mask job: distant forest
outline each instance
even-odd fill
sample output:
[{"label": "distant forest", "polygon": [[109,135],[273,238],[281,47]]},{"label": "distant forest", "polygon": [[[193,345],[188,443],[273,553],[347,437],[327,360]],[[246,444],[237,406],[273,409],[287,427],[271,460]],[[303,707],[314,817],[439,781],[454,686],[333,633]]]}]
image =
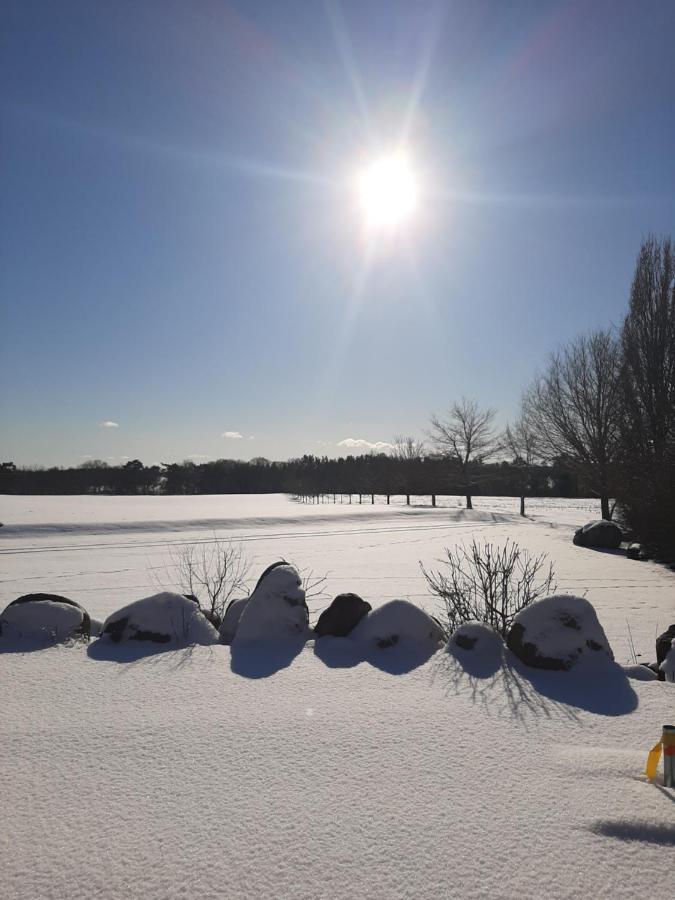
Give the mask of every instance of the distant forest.
[{"label": "distant forest", "polygon": [[[466,486],[462,472],[455,463],[439,453],[407,459],[381,453],[333,459],[308,455],[281,463],[261,458],[245,461],[223,459],[199,464],[188,461],[182,463],[146,466],[139,460],[132,460],[121,466],[111,466],[103,461],[91,460],[75,468],[18,468],[12,462],[0,464],[0,494],[158,494],[171,495],[233,493],[287,493],[308,498],[334,494],[349,495],[402,495],[408,498],[423,495],[465,495]],[[528,471],[527,496],[556,496],[573,497],[587,495],[588,488],[569,463],[561,458],[550,465],[532,466]],[[523,487],[523,467],[520,461],[496,463],[476,463],[471,474],[470,488],[473,495],[521,496]]]}]

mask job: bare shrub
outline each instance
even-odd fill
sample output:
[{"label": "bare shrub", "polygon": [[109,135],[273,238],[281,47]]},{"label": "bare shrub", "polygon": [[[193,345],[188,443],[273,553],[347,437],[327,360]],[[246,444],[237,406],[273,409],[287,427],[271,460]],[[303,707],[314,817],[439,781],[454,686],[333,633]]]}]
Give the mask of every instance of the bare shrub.
[{"label": "bare shrub", "polygon": [[202,609],[211,622],[218,628],[230,601],[238,593],[247,593],[247,581],[249,566],[241,544],[215,537],[211,542],[184,545],[171,554],[171,566],[175,580],[183,593],[198,599]]},{"label": "bare shrub", "polygon": [[474,540],[469,547],[461,545],[453,549],[445,548],[446,558],[439,561],[445,568],[437,570],[427,570],[420,560],[420,566],[431,593],[440,598],[443,625],[448,637],[464,622],[476,620],[488,624],[505,637],[517,613],[533,602],[553,593],[556,587],[553,567],[544,553],[534,556],[517,544],[507,540],[504,546],[487,543],[478,543]]}]

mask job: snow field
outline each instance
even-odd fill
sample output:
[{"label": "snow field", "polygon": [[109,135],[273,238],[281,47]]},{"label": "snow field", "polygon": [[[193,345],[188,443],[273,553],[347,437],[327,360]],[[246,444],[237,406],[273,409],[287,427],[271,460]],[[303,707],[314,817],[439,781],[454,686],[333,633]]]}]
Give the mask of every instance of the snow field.
[{"label": "snow field", "polygon": [[[4,813],[0,827],[0,894],[10,900],[41,898],[355,898],[542,898],[669,896],[673,884],[669,860],[675,846],[675,793],[642,778],[647,753],[675,712],[672,684],[627,680],[617,667],[594,684],[583,673],[537,672],[511,663],[473,671],[461,655],[441,650],[410,671],[386,666],[397,646],[358,660],[321,657],[318,643],[311,642],[267,669],[254,657],[243,669],[230,648],[220,645],[174,650],[139,643],[133,655],[95,655],[91,646],[58,646],[30,653],[0,653],[0,762]],[[352,589],[378,608],[393,597],[427,598],[417,559],[431,562],[458,539],[514,540],[534,552],[547,551],[556,568],[559,593],[587,594],[620,663],[626,661],[626,616],[635,642],[651,659],[655,631],[675,620],[675,575],[655,565],[572,546],[572,530],[597,515],[574,503],[539,510],[526,521],[481,497],[473,514],[451,509],[364,508],[355,517],[328,505],[308,507],[280,498],[253,498],[203,498],[133,498],[133,511],[107,516],[107,498],[30,498],[1,498],[0,521],[11,523],[11,508],[31,504],[22,524],[0,529],[1,605],[28,591],[51,590],[72,597],[100,619],[131,601],[159,591],[153,575],[165,575],[166,541],[209,540],[214,517],[240,520],[216,534],[241,538],[252,559],[252,579],[280,556],[328,576],[327,597],[310,605],[312,622],[334,594]],[[40,533],[34,526],[59,520],[59,503],[73,531]],[[85,516],[69,507],[70,500],[94,500]],[[108,532],[87,531],[87,522],[107,521]],[[157,511],[163,500],[191,501]]]}]

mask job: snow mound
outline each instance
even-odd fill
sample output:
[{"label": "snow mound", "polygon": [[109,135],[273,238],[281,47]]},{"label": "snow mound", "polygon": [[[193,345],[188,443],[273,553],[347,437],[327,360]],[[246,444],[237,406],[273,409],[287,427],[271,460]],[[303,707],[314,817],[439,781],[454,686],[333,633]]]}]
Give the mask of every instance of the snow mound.
[{"label": "snow mound", "polygon": [[288,563],[280,562],[271,566],[264,571],[249,599],[242,604],[239,620],[231,643],[275,640],[307,634],[309,637],[309,614],[301,579],[296,569]]},{"label": "snow mound", "polygon": [[537,668],[556,670],[569,670],[582,659],[589,661],[613,661],[614,656],[592,605],[584,598],[571,595],[554,595],[531,604],[517,614],[507,637],[507,646],[524,664]]},{"label": "snow mound", "polygon": [[441,626],[425,612],[406,600],[397,599],[388,602],[377,608],[363,618],[349,635],[353,640],[366,648],[375,647],[383,649],[397,645],[401,641],[430,646],[439,646],[445,638]]},{"label": "snow mound", "polygon": [[75,602],[59,595],[37,593],[21,596],[10,603],[0,617],[0,636],[10,639],[22,639],[52,643],[62,642],[74,637],[89,637],[91,625],[88,613]]},{"label": "snow mound", "polygon": [[173,643],[177,645],[195,644],[210,645],[218,642],[218,632],[205,617],[197,604],[182,594],[164,592],[133,602],[114,613],[105,620],[102,631],[102,638],[117,643],[130,640],[149,641],[164,644]]},{"label": "snow mound", "polygon": [[220,639],[222,643],[228,645],[232,643],[242,614],[250,598],[233,599],[228,605],[219,629]]}]

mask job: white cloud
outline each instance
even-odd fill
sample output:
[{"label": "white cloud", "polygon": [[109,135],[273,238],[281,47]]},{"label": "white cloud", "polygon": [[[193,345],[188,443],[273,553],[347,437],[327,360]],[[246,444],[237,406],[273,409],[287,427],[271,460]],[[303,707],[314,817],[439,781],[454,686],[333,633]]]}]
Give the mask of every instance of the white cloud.
[{"label": "white cloud", "polygon": [[199,459],[210,459],[211,457],[206,454],[202,454],[195,453],[191,454],[187,454],[186,459],[194,460]]},{"label": "white cloud", "polygon": [[338,442],[337,446],[344,447],[349,449],[386,451],[387,450],[393,449],[393,445],[390,443],[379,441],[375,442],[371,442],[364,439],[347,438]]},{"label": "white cloud", "polygon": [[254,440],[255,438],[255,436],[253,435],[249,435],[248,438],[248,440]]},{"label": "white cloud", "polygon": [[243,436],[240,432],[236,431],[226,431],[220,435],[224,438],[238,440],[243,438]]},{"label": "white cloud", "polygon": [[119,423],[110,420],[106,420],[99,423],[99,427],[104,428],[120,428]]}]

